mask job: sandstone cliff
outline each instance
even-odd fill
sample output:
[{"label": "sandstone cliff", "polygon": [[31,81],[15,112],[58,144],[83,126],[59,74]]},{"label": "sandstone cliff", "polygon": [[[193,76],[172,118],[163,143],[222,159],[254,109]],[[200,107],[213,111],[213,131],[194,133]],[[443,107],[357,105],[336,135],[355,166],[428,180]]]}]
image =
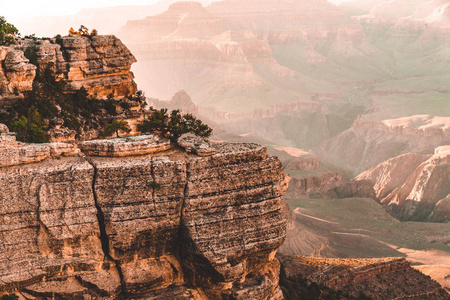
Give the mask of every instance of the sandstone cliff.
[{"label": "sandstone cliff", "polygon": [[409,153],[388,160],[369,170],[362,173],[355,178],[357,180],[367,180],[371,181],[378,198],[387,211],[401,220],[410,220],[444,222],[449,222],[450,211],[448,202],[450,182],[450,155],[449,146],[441,146],[436,149],[434,155],[424,155]]},{"label": "sandstone cliff", "polygon": [[[63,37],[59,40],[53,39],[36,41],[29,39],[20,40],[18,45],[0,48],[0,59],[2,63],[0,69],[0,82],[1,88],[0,105],[7,103],[8,99],[20,98],[21,93],[31,90],[33,81],[36,75],[36,69],[43,74],[46,67],[51,67],[57,76],[67,81],[65,88],[66,92],[74,92],[84,87],[90,95],[100,98],[106,98],[107,95],[112,94],[116,97],[122,97],[136,93],[136,86],[133,75],[130,70],[131,66],[136,60],[128,49],[119,39],[112,35],[88,37],[74,35]],[[31,61],[25,57],[24,52],[34,61]]]},{"label": "sandstone cliff", "polygon": [[[211,143],[212,150],[209,156],[202,157],[176,149],[168,149],[168,143],[149,136],[101,141],[91,141],[67,147],[83,150],[79,156],[68,152],[46,156],[48,149],[56,148],[54,143],[39,146],[44,156],[26,161],[1,157],[2,165],[0,169],[0,229],[2,240],[0,255],[0,292],[15,292],[28,297],[75,299],[86,297],[107,298],[123,295],[144,299],[283,299],[278,285],[279,263],[274,257],[276,250],[284,242],[286,226],[282,195],[288,185],[280,163],[276,158],[269,157],[265,148],[254,144]],[[30,146],[16,143],[12,139],[4,139],[2,153]]]}]

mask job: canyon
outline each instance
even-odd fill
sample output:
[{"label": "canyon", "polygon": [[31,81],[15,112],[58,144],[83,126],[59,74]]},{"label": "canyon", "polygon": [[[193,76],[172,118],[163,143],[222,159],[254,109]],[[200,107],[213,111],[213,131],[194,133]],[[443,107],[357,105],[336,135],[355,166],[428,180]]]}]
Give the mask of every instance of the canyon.
[{"label": "canyon", "polygon": [[[182,137],[177,147],[153,135],[142,135],[103,140],[93,140],[71,143],[27,144],[15,141],[14,135],[2,129],[0,142],[1,220],[0,293],[14,293],[24,298],[97,299],[125,298],[140,299],[292,299],[292,292],[305,296],[302,284],[293,286],[291,282],[305,276],[307,285],[320,284],[325,294],[346,293],[349,299],[356,299],[361,291],[371,296],[392,293],[392,287],[384,282],[396,279],[396,296],[414,297],[426,294],[433,299],[445,299],[447,293],[435,282],[415,270],[403,259],[389,259],[331,260],[293,256],[275,255],[278,249],[284,253],[289,247],[289,232],[296,228],[295,215],[282,199],[290,181],[278,159],[269,155],[265,147],[251,143],[206,142],[192,137]],[[298,159],[294,165],[315,168],[315,159],[311,156],[303,161]],[[312,232],[299,230],[303,234],[294,236],[303,243],[311,242]],[[311,255],[321,255],[315,250]],[[414,289],[406,288],[412,284]]]},{"label": "canyon", "polygon": [[[290,147],[314,150],[324,164],[343,171],[345,176],[354,176],[388,159],[403,153],[414,152],[432,154],[436,147],[448,144],[449,132],[438,128],[447,128],[449,112],[446,100],[449,69],[445,62],[447,55],[448,35],[442,33],[448,25],[447,6],[439,1],[415,1],[406,5],[404,1],[358,1],[335,6],[325,1],[247,1],[243,4],[237,1],[227,0],[204,6],[195,2],[173,3],[165,12],[138,20],[131,20],[117,32],[139,59],[133,67],[139,85],[154,98],[170,99],[177,90],[184,89],[198,108],[199,115],[230,134],[248,135],[250,140]],[[417,138],[413,132],[417,128],[415,118],[434,125],[425,130],[419,129]]]},{"label": "canyon", "polygon": [[[450,199],[449,190],[450,107],[448,103],[448,7],[440,1],[362,1],[335,6],[325,1],[227,0],[215,3],[203,2],[161,3],[156,13],[143,9],[123,26],[128,10],[111,25],[129,49],[116,36],[67,36],[40,40],[20,39],[18,45],[0,48],[1,109],[19,101],[47,66],[68,83],[65,93],[73,93],[83,87],[90,97],[124,99],[136,93],[137,85],[146,91],[148,107],[176,109],[199,116],[215,129],[213,141],[184,138],[176,145],[152,135],[81,141],[99,136],[89,133],[80,138],[63,136],[43,145],[21,143],[0,123],[0,211],[2,244],[0,248],[0,294],[13,292],[28,298],[55,298],[212,299],[292,299],[323,287],[324,295],[345,295],[350,299],[361,297],[446,299],[448,295],[432,280],[414,269],[420,269],[449,290],[448,268]],[[147,115],[138,104],[117,116],[130,122],[133,136],[139,133],[137,126]],[[411,253],[423,249],[423,260],[412,260]],[[442,257],[441,261],[430,263],[431,257]],[[313,257],[342,258],[332,261]],[[407,258],[370,259],[391,256]],[[238,143],[220,142],[216,140],[234,140]]]}]

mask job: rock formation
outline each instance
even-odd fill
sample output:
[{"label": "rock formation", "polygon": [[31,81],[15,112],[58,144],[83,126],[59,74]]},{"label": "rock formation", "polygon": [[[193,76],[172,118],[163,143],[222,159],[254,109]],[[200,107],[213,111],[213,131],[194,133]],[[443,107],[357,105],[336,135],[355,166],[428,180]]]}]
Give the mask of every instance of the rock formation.
[{"label": "rock formation", "polygon": [[378,198],[387,211],[401,220],[432,221],[437,222],[446,222],[450,221],[449,191],[450,183],[450,146],[441,146],[436,149],[434,155],[425,155],[409,153],[388,160],[367,171],[363,172],[354,179],[357,180],[367,180],[371,181]]},{"label": "rock formation", "polygon": [[14,46],[4,47],[0,47],[0,61],[2,62],[0,66],[0,105],[9,98],[17,97],[22,92],[29,90],[31,90],[33,81],[36,74],[36,66],[30,64],[28,59],[24,57],[23,51],[14,49]]},{"label": "rock formation", "polygon": [[279,256],[283,269],[280,283],[287,299],[295,299],[302,298],[307,295],[312,298],[319,293],[321,297],[328,297],[332,299],[375,299],[379,300],[392,299],[448,299],[448,293],[433,280],[411,267],[409,262],[402,258],[364,259],[317,259],[300,256]]},{"label": "rock formation", "polygon": [[[320,36],[330,40],[337,36],[345,38],[347,32],[358,41],[364,42],[359,25],[347,18],[345,25],[329,28],[319,25],[311,29],[305,24],[315,18],[319,12],[337,16],[341,20],[346,18],[333,7],[325,1],[317,1],[315,7],[303,1],[298,5],[285,1],[256,1],[251,4],[252,11],[243,13],[242,3],[234,1],[223,1],[223,3],[214,3],[209,7],[203,7],[197,2],[185,2],[172,4],[166,12],[140,20],[129,21],[118,33],[137,57],[139,61],[134,69],[138,78],[138,83],[148,94],[161,99],[167,99],[182,87],[192,98],[202,114],[212,119],[221,116],[220,121],[225,123],[230,113],[251,115],[254,110],[274,110],[274,105],[291,105],[297,102],[307,103],[319,110],[324,106],[309,101],[311,90],[301,83],[299,74],[276,61],[272,47],[273,43],[289,43],[304,42],[310,48],[314,48],[309,35],[315,35],[321,30]],[[270,96],[270,101],[260,102],[262,86]],[[235,93],[242,89],[250,92],[243,97]],[[321,92],[331,91],[322,86]],[[284,22],[273,25],[280,20]],[[295,85],[300,88],[290,88]],[[283,90],[288,87],[288,91]]]},{"label": "rock formation", "polygon": [[[286,225],[281,197],[288,185],[280,163],[277,159],[268,155],[265,148],[255,144],[212,143],[215,153],[203,157],[162,146],[165,142],[148,136],[81,143],[79,146],[63,144],[44,144],[39,146],[46,159],[42,160],[36,154],[27,161],[12,160],[0,168],[0,233],[2,240],[0,247],[0,292],[15,292],[27,297],[77,299],[89,296],[98,299],[127,295],[134,298],[151,299],[283,299],[278,285],[279,263],[274,257],[276,250],[284,242]],[[72,149],[81,149],[84,153],[65,152],[64,155],[46,156],[50,148],[64,149],[64,145]],[[8,143],[2,141],[2,154],[29,146],[15,143],[11,138]],[[8,141],[9,134],[1,134]]]},{"label": "rock formation", "polygon": [[[0,58],[2,65],[0,69],[0,82],[2,89],[0,100],[0,106],[5,103],[7,99],[18,97],[20,93],[31,90],[33,81],[36,75],[36,68],[42,73],[47,67],[51,67],[57,76],[67,81],[65,88],[67,92],[74,92],[83,87],[87,90],[88,94],[100,98],[106,98],[110,93],[117,97],[122,97],[136,93],[136,86],[133,75],[130,70],[131,66],[136,60],[126,46],[115,36],[107,35],[88,37],[73,35],[62,37],[58,42],[54,39],[36,41],[29,39],[20,40],[18,45],[7,47],[1,47]],[[24,56],[25,52],[35,55],[34,65]]]},{"label": "rock formation", "polygon": [[198,115],[198,108],[193,102],[191,98],[184,90],[181,90],[176,93],[173,96],[170,100],[166,101],[152,98],[148,99],[149,106],[150,106],[156,109],[167,108],[169,112],[173,110],[179,109],[182,113],[187,114]]},{"label": "rock formation", "polygon": [[361,172],[375,166],[389,158],[405,153],[412,152],[426,154],[432,154],[435,148],[442,145],[446,145],[450,143],[450,118],[446,117],[435,117],[428,115],[414,115],[414,116],[378,121],[373,121],[368,117],[362,117],[356,120],[351,128],[341,133],[335,137],[323,143],[315,149],[323,161],[336,167],[352,175],[356,175]]},{"label": "rock formation", "polygon": [[286,172],[291,178],[289,187],[285,194],[285,199],[318,198],[337,198],[360,197],[375,198],[375,195],[372,182],[362,179],[357,181],[353,180],[348,180],[343,176],[341,172],[327,168],[320,164],[318,156],[309,152],[305,152],[299,149],[284,147],[274,147],[278,150],[283,150],[294,157],[282,160]]}]

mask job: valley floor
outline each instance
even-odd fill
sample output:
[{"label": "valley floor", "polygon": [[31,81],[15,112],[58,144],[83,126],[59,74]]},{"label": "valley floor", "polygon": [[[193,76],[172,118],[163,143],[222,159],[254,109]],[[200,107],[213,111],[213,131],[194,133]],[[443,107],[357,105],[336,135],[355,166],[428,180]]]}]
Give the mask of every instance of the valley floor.
[{"label": "valley floor", "polygon": [[[382,207],[372,199],[358,198],[349,198],[345,199],[291,199],[285,200],[294,212],[296,219],[295,224],[288,232],[288,243],[290,249],[281,249],[290,253],[303,251],[307,248],[310,253],[297,253],[299,254],[339,258],[359,258],[406,257],[413,267],[430,276],[448,290],[450,289],[450,244],[448,238],[450,234],[450,227],[444,223],[406,222],[401,222],[386,213]],[[294,226],[302,228],[301,232],[309,232],[301,245],[297,243],[289,243],[289,239],[295,239],[294,234],[298,234],[299,229]],[[310,247],[304,247],[306,243]]]}]

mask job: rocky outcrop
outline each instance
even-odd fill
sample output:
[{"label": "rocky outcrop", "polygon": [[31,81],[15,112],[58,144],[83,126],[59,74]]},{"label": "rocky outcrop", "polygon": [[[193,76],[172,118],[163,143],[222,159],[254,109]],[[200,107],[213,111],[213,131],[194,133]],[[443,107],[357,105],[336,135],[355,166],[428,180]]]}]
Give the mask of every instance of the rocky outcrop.
[{"label": "rocky outcrop", "polygon": [[191,98],[184,90],[179,90],[181,91],[176,92],[171,99],[166,101],[153,98],[148,99],[148,105],[156,109],[166,108],[169,112],[173,110],[179,109],[182,113],[187,114],[198,115],[198,108],[193,102]]},{"label": "rocky outcrop", "polygon": [[388,212],[402,220],[411,220],[445,222],[449,221],[450,212],[448,202],[450,179],[450,155],[449,146],[441,146],[436,149],[434,155],[425,155],[410,153],[393,158],[373,168],[358,175],[354,180],[368,180],[372,182],[376,194],[382,205],[386,208]]},{"label": "rocky outcrop", "polygon": [[0,61],[2,62],[0,66],[0,106],[2,102],[8,102],[8,99],[16,97],[21,93],[28,90],[31,90],[33,81],[36,74],[36,66],[28,62],[30,61],[24,56],[23,51],[15,49],[14,46],[4,47],[0,47]]},{"label": "rocky outcrop", "polygon": [[[114,140],[116,146],[106,146],[105,141],[99,141],[98,149],[111,148],[107,151],[94,151],[92,156],[88,151],[77,156],[53,158],[49,157],[40,162],[0,168],[0,230],[2,237],[0,256],[0,292],[13,290],[25,296],[77,299],[81,297],[108,298],[120,295],[146,299],[213,299],[222,298],[245,299],[283,299],[278,285],[279,263],[274,257],[276,250],[284,242],[286,226],[282,195],[288,185],[280,163],[276,158],[268,156],[266,148],[253,144],[212,143],[216,153],[205,158],[174,149],[149,154],[114,158],[114,151],[123,148],[127,155],[142,154],[142,144],[125,138]],[[49,144],[41,146],[62,149],[62,145]]]},{"label": "rocky outcrop", "polygon": [[432,154],[435,148],[442,145],[446,145],[450,143],[450,118],[446,117],[435,117],[428,115],[415,115],[415,116],[379,121],[371,121],[369,117],[362,117],[355,121],[352,127],[318,146],[315,150],[324,162],[337,167],[341,170],[350,174],[355,175],[384,161],[397,155],[412,152],[426,154]]},{"label": "rocky outcrop", "polygon": [[12,133],[0,133],[0,167],[14,166],[19,165],[39,162],[51,157],[56,158],[69,155],[70,156],[78,154],[79,150],[77,146],[73,144],[60,143],[42,144],[27,144],[16,141],[16,136]]},{"label": "rocky outcrop", "polygon": [[[5,104],[9,98],[17,98],[22,93],[32,89],[32,84],[35,78],[37,69],[42,74],[47,67],[51,67],[58,77],[67,81],[67,85],[63,88],[68,92],[74,92],[83,87],[87,90],[88,94],[100,98],[106,98],[110,93],[117,97],[122,97],[133,94],[137,91],[133,75],[130,70],[131,66],[136,60],[129,50],[122,43],[119,39],[111,35],[105,35],[90,37],[72,35],[63,37],[59,40],[53,39],[36,41],[29,39],[20,40],[18,45],[0,48],[0,60],[3,64],[0,68],[0,81],[3,101],[0,97],[0,105]],[[25,51],[30,57],[34,57],[33,66],[24,55]]]},{"label": "rocky outcrop", "polygon": [[[320,164],[319,157],[313,153],[294,148],[277,146],[272,146],[279,151],[284,151],[278,154],[284,156],[289,155],[288,158],[283,158],[282,161],[285,167],[285,171],[291,178],[289,187],[285,194],[285,199],[318,198],[342,198],[359,197],[376,198],[372,182],[369,180],[348,180],[343,176],[341,172],[327,168]],[[310,253],[300,252],[305,255]]]},{"label": "rocky outcrop", "polygon": [[210,156],[216,153],[216,149],[214,147],[213,143],[200,138],[193,135],[185,134],[184,136],[180,137],[177,144],[184,148],[186,152],[191,153],[193,153],[199,156]]},{"label": "rocky outcrop", "polygon": [[4,124],[1,124],[0,122],[0,134],[4,133],[8,133],[9,132],[9,128]]},{"label": "rocky outcrop", "polygon": [[313,295],[318,292],[323,296],[328,296],[332,298],[359,299],[363,298],[374,299],[448,299],[449,295],[438,283],[411,267],[409,262],[402,258],[362,259],[330,259],[312,258],[300,256],[279,256],[283,268],[282,287],[287,299],[295,299],[299,296]]},{"label": "rocky outcrop", "polygon": [[56,54],[56,59],[57,73],[63,74],[68,83],[68,90],[73,91],[77,90],[83,86],[87,90],[89,94],[104,98],[111,93],[116,97],[130,95],[136,93],[136,85],[133,81],[134,77],[130,70],[131,66],[136,60],[126,46],[117,38],[111,35],[103,35],[90,38],[77,36],[68,36],[62,38],[62,45],[60,50],[67,58],[61,62],[58,59],[58,51]]},{"label": "rocky outcrop", "polygon": [[345,179],[339,172],[324,171],[326,170],[314,172],[302,171],[297,172],[293,171],[286,171],[292,177],[291,182],[288,190],[285,197],[292,199],[293,198],[325,197],[327,191],[335,187],[343,185],[345,181]]},{"label": "rocky outcrop", "polygon": [[[294,152],[294,157],[288,160],[285,164],[285,168],[291,170],[314,170],[319,169],[319,157],[309,152],[305,152],[305,153],[296,156]],[[275,149],[282,150],[278,148],[277,148]]]},{"label": "rocky outcrop", "polygon": [[167,150],[171,148],[170,141],[165,139],[161,139],[153,135],[138,135],[140,136],[135,136],[123,138],[118,138],[103,140],[93,140],[81,142],[79,146],[82,152],[90,156],[96,156],[119,157],[141,155],[149,154]]}]

